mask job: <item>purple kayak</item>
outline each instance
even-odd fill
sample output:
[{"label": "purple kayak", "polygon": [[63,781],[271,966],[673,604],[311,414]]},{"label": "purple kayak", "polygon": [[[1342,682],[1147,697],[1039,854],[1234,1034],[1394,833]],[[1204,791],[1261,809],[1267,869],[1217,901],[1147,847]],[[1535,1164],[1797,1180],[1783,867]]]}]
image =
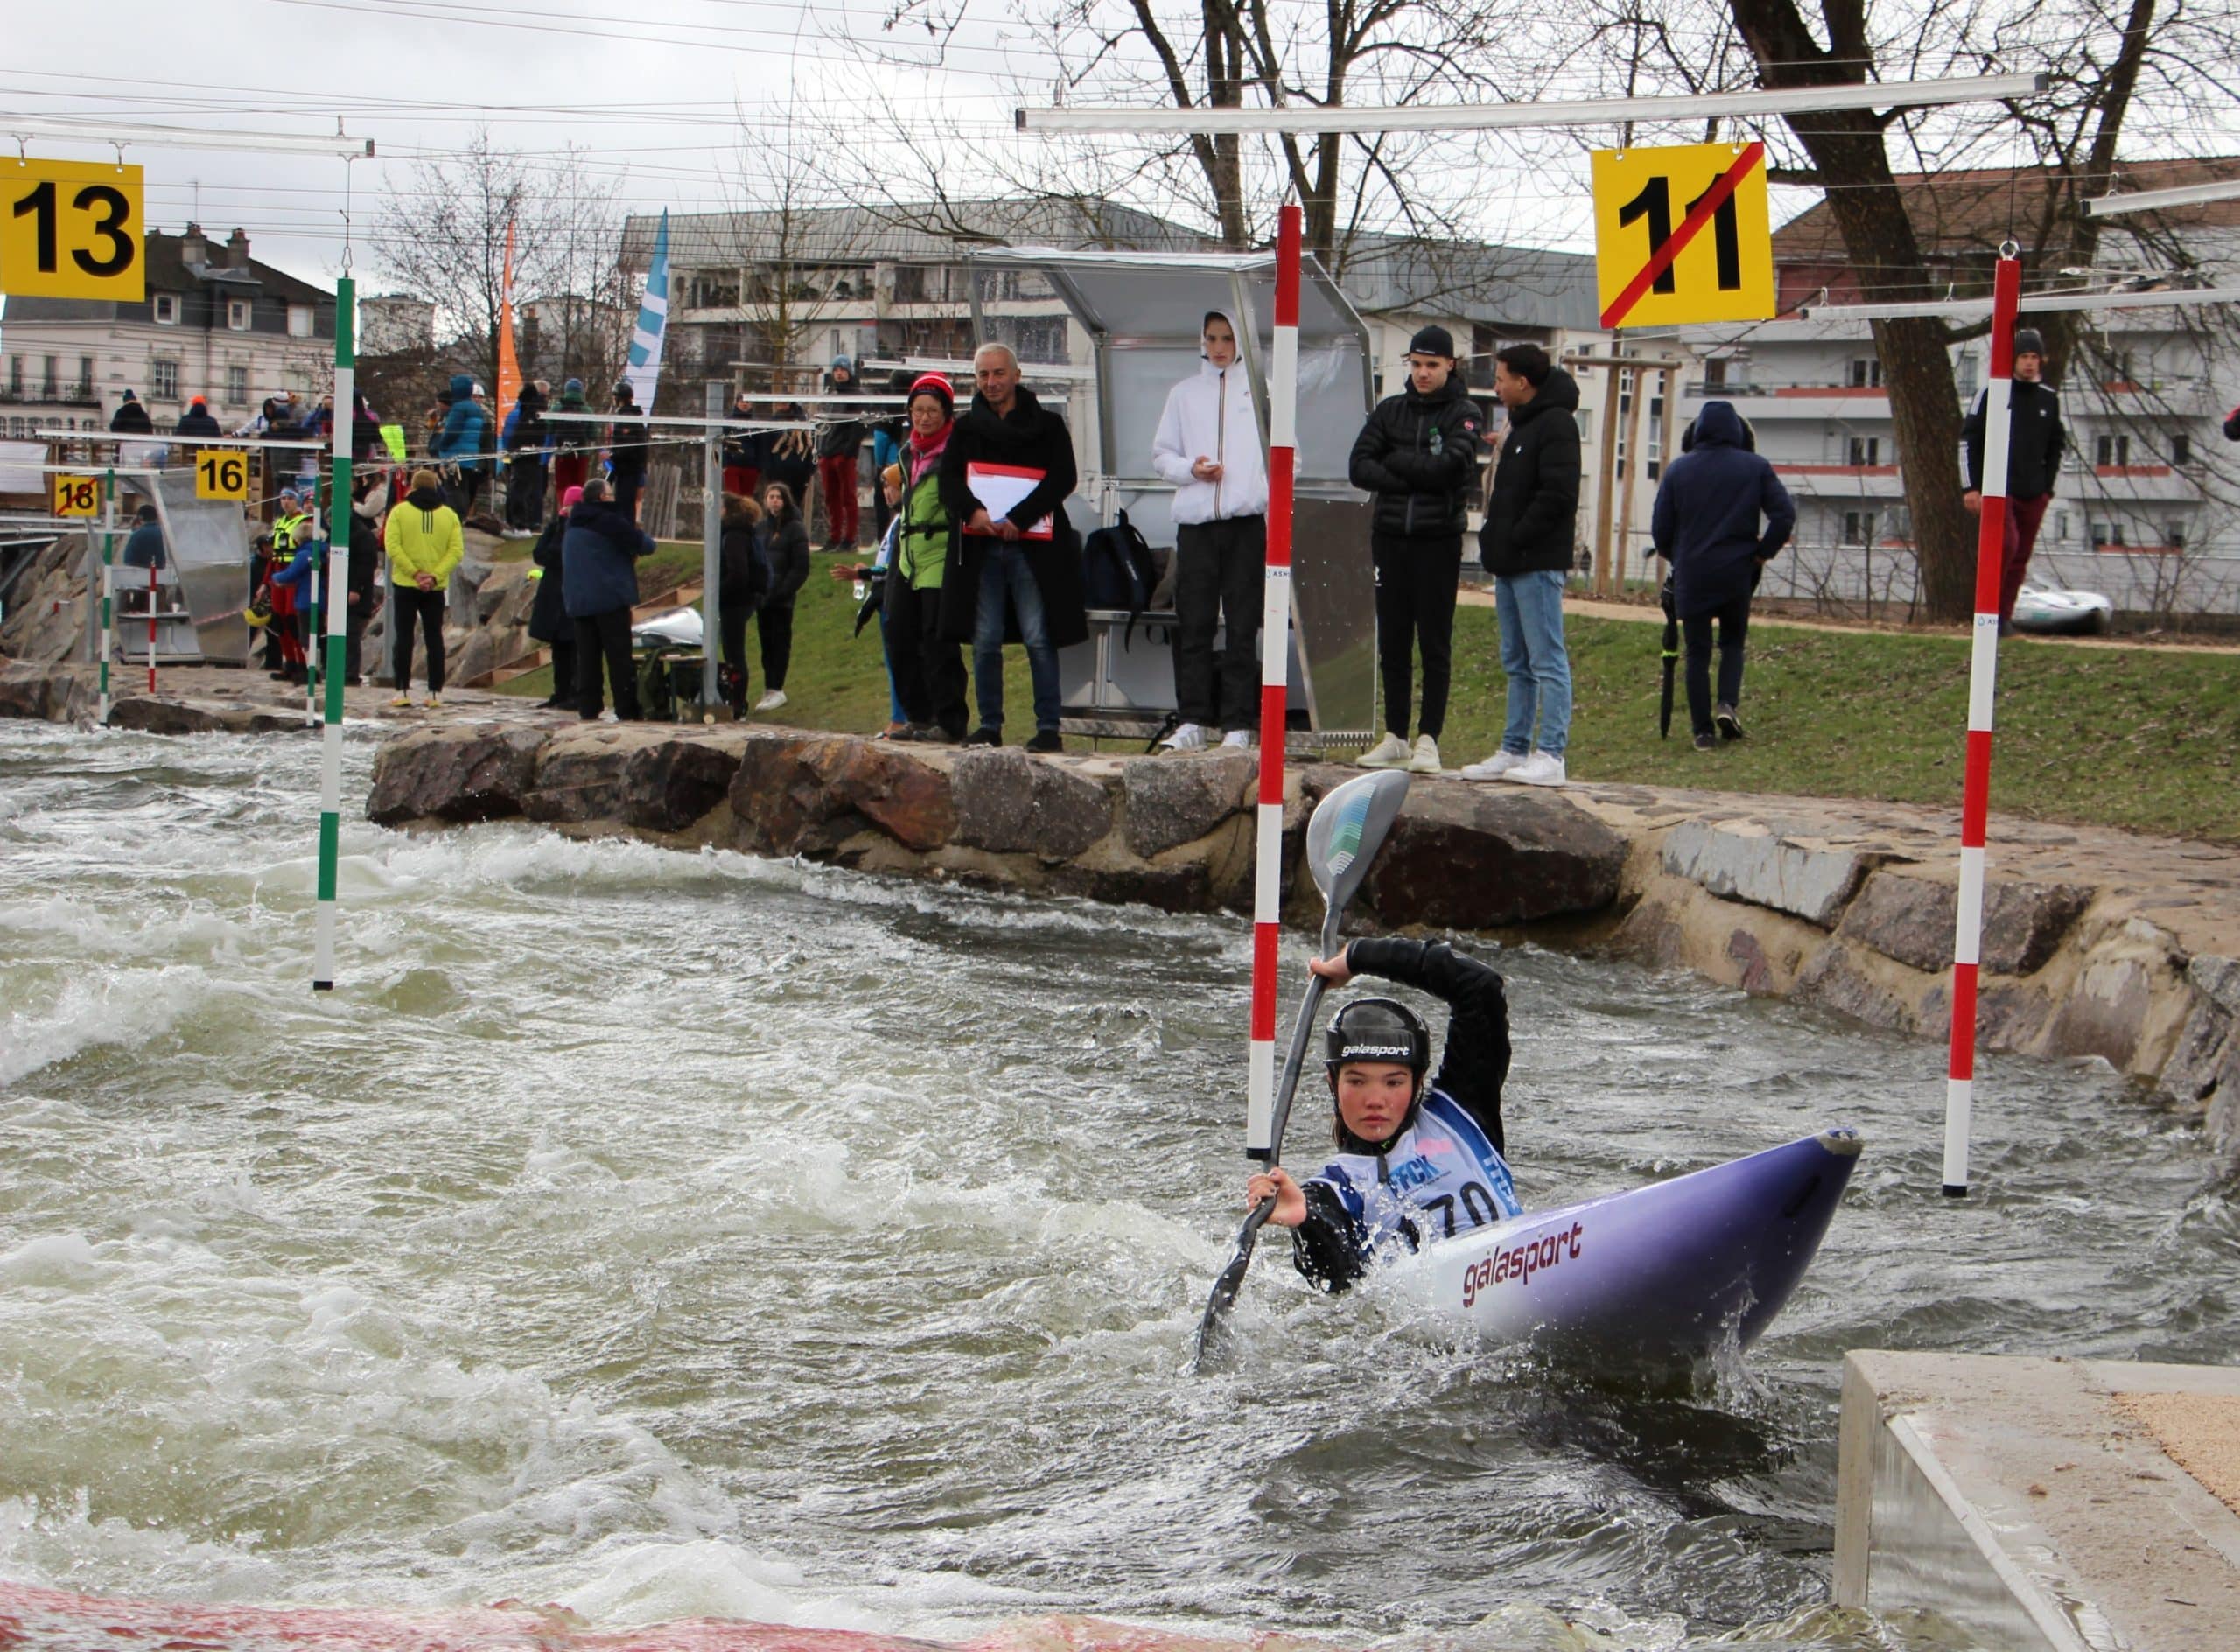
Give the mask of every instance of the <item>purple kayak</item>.
[{"label": "purple kayak", "polygon": [[1634,1189],[1518,1216],[1441,1243],[1390,1266],[1390,1287],[1405,1299],[1442,1315],[1458,1315],[1492,1341],[1522,1340],[1628,1366],[1691,1365],[1726,1346],[1749,1347],[1785,1305],[1818,1249],[1862,1148],[1856,1131],[1832,1129],[1729,1162]]}]

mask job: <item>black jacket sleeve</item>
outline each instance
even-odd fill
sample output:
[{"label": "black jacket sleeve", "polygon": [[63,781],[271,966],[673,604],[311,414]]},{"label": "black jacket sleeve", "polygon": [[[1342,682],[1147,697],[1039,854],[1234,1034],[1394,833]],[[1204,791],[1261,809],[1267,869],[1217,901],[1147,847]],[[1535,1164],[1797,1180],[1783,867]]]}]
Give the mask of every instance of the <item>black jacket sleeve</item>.
[{"label": "black jacket sleeve", "polygon": [[1979,389],[1964,416],[1962,433],[1964,451],[1964,471],[1967,491],[1980,491],[1986,420],[1987,390]]},{"label": "black jacket sleeve", "polygon": [[1308,1183],[1301,1187],[1308,1207],[1306,1221],[1293,1232],[1293,1263],[1298,1270],[1320,1289],[1334,1294],[1349,1288],[1366,1272],[1368,1258],[1367,1235],[1360,1223],[1346,1210],[1334,1192],[1326,1184]]},{"label": "black jacket sleeve", "polygon": [[1403,494],[1412,490],[1385,462],[1392,449],[1390,435],[1378,414],[1373,411],[1362,428],[1349,457],[1348,479],[1353,486],[1372,493]]},{"label": "black jacket sleeve", "polygon": [[774,536],[771,550],[771,581],[764,600],[774,604],[790,601],[807,581],[810,567],[807,526],[797,519],[785,522]]},{"label": "black jacket sleeve", "polygon": [[1502,976],[1486,964],[1441,942],[1374,936],[1352,942],[1347,956],[1354,973],[1374,975],[1430,992],[1448,1003],[1450,1012],[1443,1058],[1432,1083],[1472,1113],[1499,1151],[1507,1153],[1501,1115],[1502,1095],[1511,1054]]},{"label": "black jacket sleeve", "polygon": [[1008,519],[1024,530],[1058,512],[1073,492],[1079,478],[1070,435],[1063,422],[1054,415],[1046,416],[1034,458],[1034,466],[1046,472],[1044,477],[1008,515]]},{"label": "black jacket sleeve", "polygon": [[1531,494],[1511,528],[1512,542],[1519,545],[1534,545],[1560,531],[1567,536],[1577,513],[1583,472],[1580,439],[1576,421],[1566,412],[1558,409],[1535,421],[1536,439],[1532,445],[1533,474]]}]

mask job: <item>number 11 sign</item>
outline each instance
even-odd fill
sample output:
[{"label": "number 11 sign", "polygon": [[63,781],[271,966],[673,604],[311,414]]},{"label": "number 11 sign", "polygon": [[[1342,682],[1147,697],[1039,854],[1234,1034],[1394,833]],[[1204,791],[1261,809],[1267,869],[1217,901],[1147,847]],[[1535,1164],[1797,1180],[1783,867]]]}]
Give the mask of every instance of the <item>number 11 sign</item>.
[{"label": "number 11 sign", "polygon": [[1775,312],[1764,145],[1754,142],[1593,151],[1592,158],[1600,306],[1604,327],[1634,327],[1770,318]]}]

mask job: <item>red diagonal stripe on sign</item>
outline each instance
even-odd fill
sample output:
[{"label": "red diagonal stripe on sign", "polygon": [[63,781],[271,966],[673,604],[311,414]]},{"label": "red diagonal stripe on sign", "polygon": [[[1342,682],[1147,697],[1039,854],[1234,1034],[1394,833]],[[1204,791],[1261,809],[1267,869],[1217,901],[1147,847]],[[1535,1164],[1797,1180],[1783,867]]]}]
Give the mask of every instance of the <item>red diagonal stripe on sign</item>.
[{"label": "red diagonal stripe on sign", "polygon": [[1731,196],[1749,171],[1761,161],[1765,151],[1762,140],[1751,142],[1662,247],[1656,248],[1644,269],[1635,276],[1601,315],[1601,325],[1605,329],[1618,327],[1654,284]]}]

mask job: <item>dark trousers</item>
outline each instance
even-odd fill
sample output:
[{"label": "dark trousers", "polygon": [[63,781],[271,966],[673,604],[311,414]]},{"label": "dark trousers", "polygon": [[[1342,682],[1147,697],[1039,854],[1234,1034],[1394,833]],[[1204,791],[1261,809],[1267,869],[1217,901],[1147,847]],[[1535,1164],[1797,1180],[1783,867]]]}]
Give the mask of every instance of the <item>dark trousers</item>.
[{"label": "dark trousers", "polygon": [[1460,535],[1439,539],[1372,538],[1378,647],[1387,730],[1406,738],[1411,704],[1411,647],[1422,655],[1423,689],[1418,732],[1436,738],[1442,733],[1450,681],[1452,635],[1459,583],[1462,539]]},{"label": "dark trousers", "polygon": [[635,521],[639,496],[645,482],[645,472],[641,471],[618,472],[612,478],[615,501],[632,521]]},{"label": "dark trousers", "polygon": [[511,461],[508,476],[507,522],[513,528],[537,531],[542,527],[545,471],[537,458],[519,456]]},{"label": "dark trousers", "polygon": [[572,705],[578,689],[578,654],[571,622],[564,618],[560,624],[568,628],[565,634],[553,639],[548,645],[551,654],[553,690],[552,696],[564,710]]},{"label": "dark trousers", "polygon": [[723,661],[738,674],[730,703],[735,713],[743,711],[746,704],[749,674],[746,642],[746,627],[752,612],[743,599],[736,604],[727,598],[719,603],[719,630]]},{"label": "dark trousers", "polygon": [[617,718],[635,721],[641,716],[631,648],[631,610],[626,606],[575,620],[577,665],[576,709],[582,720],[597,720],[604,708],[601,672],[603,664],[612,683]]},{"label": "dark trousers", "polygon": [[472,467],[460,466],[457,483],[445,488],[448,500],[463,521],[472,513],[481,494],[486,478],[485,470],[479,465]]},{"label": "dark trousers", "polygon": [[[1183,722],[1236,730],[1256,727],[1260,671],[1254,644],[1261,620],[1266,552],[1264,516],[1257,515],[1178,527],[1175,666],[1178,711]],[[1225,621],[1228,631],[1216,668],[1214,642],[1216,629]]]},{"label": "dark trousers", "polygon": [[859,526],[858,475],[856,452],[818,458],[817,467],[830,543],[850,549],[857,545]]},{"label": "dark trousers", "polygon": [[444,677],[444,653],[442,626],[446,606],[446,591],[441,586],[424,592],[414,584],[394,587],[390,598],[389,629],[392,640],[392,667],[394,682],[400,693],[407,689],[410,682],[416,620],[424,640],[428,689],[431,694],[441,693]]},{"label": "dark trousers", "polygon": [[886,640],[896,692],[901,701],[906,718],[914,724],[935,724],[953,738],[962,738],[967,729],[967,677],[961,644],[938,638],[941,589],[914,590],[897,573],[889,572],[883,595]]},{"label": "dark trousers", "polygon": [[778,602],[766,602],[756,611],[756,623],[766,690],[783,690],[790,662],[794,620],[794,598],[790,596]]},{"label": "dark trousers", "polygon": [[2011,620],[2020,586],[2024,580],[2043,519],[2053,496],[2049,493],[2029,499],[2009,499],[2003,538],[2003,559],[1998,618],[2003,621]]},{"label": "dark trousers", "polygon": [[1746,592],[1710,612],[1683,618],[1685,689],[1692,729],[1698,735],[1714,732],[1710,662],[1713,646],[1712,623],[1717,622],[1719,665],[1716,705],[1738,706],[1743,679],[1751,597]]},{"label": "dark trousers", "polygon": [[880,482],[875,468],[872,490],[875,518],[874,542],[883,541],[889,523],[895,514],[895,508],[888,503],[886,489]]}]

